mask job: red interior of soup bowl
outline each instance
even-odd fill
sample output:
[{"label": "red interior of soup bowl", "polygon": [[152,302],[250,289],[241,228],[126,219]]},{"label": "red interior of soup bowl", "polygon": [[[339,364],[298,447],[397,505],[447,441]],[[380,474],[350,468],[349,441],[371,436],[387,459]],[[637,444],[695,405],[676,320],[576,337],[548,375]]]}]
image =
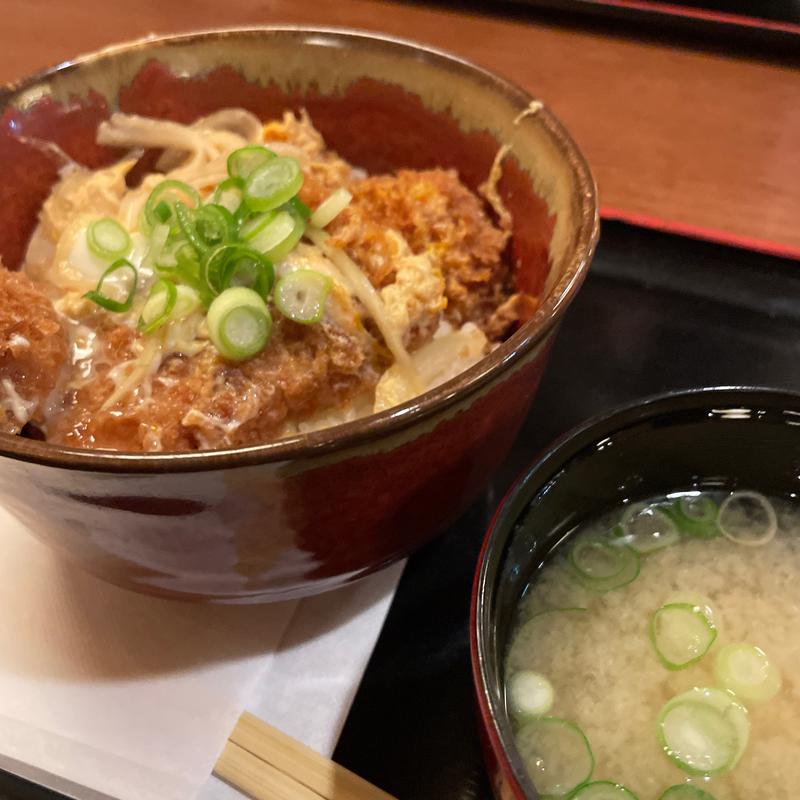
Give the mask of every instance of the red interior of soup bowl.
[{"label": "red interior of soup bowl", "polygon": [[[41,538],[107,579],[138,590],[197,599],[271,599],[305,594],[338,585],[403,556],[429,539],[471,502],[507,452],[534,396],[557,322],[585,276],[597,236],[597,205],[593,181],[583,158],[558,121],[544,108],[511,125],[534,101],[529,95],[469,63],[407,43],[349,32],[265,28],[152,39],[104,51],[34,77],[0,93],[0,255],[6,267],[19,268],[40,208],[67,157],[92,168],[114,162],[124,153],[95,144],[96,126],[116,110],[186,122],[225,107],[243,107],[265,120],[304,107],[330,147],[353,164],[375,174],[401,168],[453,168],[473,191],[486,179],[506,131],[514,146],[504,161],[498,190],[514,221],[507,254],[519,289],[543,298],[533,318],[476,365],[454,379],[397,408],[331,429],[237,450],[141,454],[77,450],[0,434],[0,499]],[[282,78],[274,80],[267,67],[281,59]],[[458,99],[453,88],[476,95]],[[347,79],[330,81],[340,70]]]}]

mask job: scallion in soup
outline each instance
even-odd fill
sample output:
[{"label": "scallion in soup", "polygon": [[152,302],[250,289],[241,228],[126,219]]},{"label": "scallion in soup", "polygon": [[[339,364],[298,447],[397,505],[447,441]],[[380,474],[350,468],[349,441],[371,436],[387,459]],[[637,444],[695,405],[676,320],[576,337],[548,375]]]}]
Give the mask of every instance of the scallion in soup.
[{"label": "scallion in soup", "polygon": [[795,630],[800,609],[800,506],[753,491],[681,492],[628,504],[581,525],[533,577],[520,602],[505,665],[506,699],[518,751],[541,797],[592,800],[742,800],[792,797],[800,778],[800,697],[793,688],[800,682],[800,640]]}]

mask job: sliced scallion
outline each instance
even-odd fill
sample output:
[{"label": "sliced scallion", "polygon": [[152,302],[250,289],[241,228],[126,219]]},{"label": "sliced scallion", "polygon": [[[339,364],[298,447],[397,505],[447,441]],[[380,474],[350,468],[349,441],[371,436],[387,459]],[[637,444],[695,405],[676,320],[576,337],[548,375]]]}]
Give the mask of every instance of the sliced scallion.
[{"label": "sliced scallion", "polygon": [[700,660],[708,651],[716,638],[717,632],[713,624],[699,608],[688,603],[671,603],[663,606],[656,611],[650,623],[650,637],[659,659],[670,670],[684,669]]},{"label": "sliced scallion", "polygon": [[679,784],[670,787],[660,796],[659,800],[716,800],[712,795],[697,787],[690,784]]},{"label": "sliced scallion", "polygon": [[229,177],[220,183],[216,188],[212,197],[213,204],[221,206],[226,209],[235,217],[238,217],[244,208],[244,180],[239,177]]},{"label": "sliced scallion", "polygon": [[238,244],[228,244],[218,248],[209,255],[205,263],[205,281],[213,293],[217,294],[231,287],[243,287],[255,289],[265,300],[271,291],[274,280],[274,272],[271,262],[262,254],[250,247]]},{"label": "sliced scallion", "polygon": [[83,297],[112,312],[121,313],[130,310],[137,287],[138,275],[137,271],[131,263],[124,259],[119,259],[106,269],[100,278],[95,289],[85,293]]},{"label": "sliced scallion", "polygon": [[728,771],[735,766],[745,749],[749,738],[749,721],[746,709],[728,692],[711,688],[694,688],[670,700],[662,709],[658,718],[658,734],[660,743],[666,755],[683,770],[690,774],[701,775],[712,775]]},{"label": "sliced scallion", "polygon": [[256,356],[265,346],[271,331],[272,320],[265,302],[256,291],[243,287],[226,288],[211,304],[208,311],[207,320],[210,338],[221,355],[229,360],[240,361]]},{"label": "sliced scallion", "polygon": [[604,592],[619,588],[631,582],[638,576],[640,566],[638,553],[623,543],[617,544],[612,540],[592,538],[579,538],[568,553],[568,560],[579,582],[586,588],[599,592]]},{"label": "sliced scallion", "polygon": [[131,248],[131,240],[130,236],[120,223],[108,216],[90,223],[86,232],[88,248],[94,253],[104,259],[116,259],[128,253]]},{"label": "sliced scallion", "polygon": [[144,334],[148,334],[158,330],[170,317],[177,302],[177,287],[173,282],[162,278],[154,284],[142,309],[138,324],[139,330]]},{"label": "sliced scallion", "polygon": [[578,726],[569,721],[554,717],[541,717],[527,722],[516,732],[515,743],[533,783],[540,795],[564,796],[590,779],[594,768],[594,758],[587,738]]},{"label": "sliced scallion", "polygon": [[180,224],[176,212],[176,203],[181,202],[188,208],[193,208],[200,205],[200,197],[195,189],[182,181],[168,179],[158,183],[149,196],[145,204],[144,211],[145,228],[151,232],[157,224],[168,224],[172,234],[180,232]]},{"label": "sliced scallion", "polygon": [[274,263],[281,261],[297,245],[305,230],[305,224],[300,217],[282,209],[276,213],[254,231],[248,230],[247,234],[250,238],[246,239],[251,247],[264,253],[265,257]]},{"label": "sliced scallion", "polygon": [[507,683],[507,695],[511,712],[518,717],[540,716],[546,714],[552,707],[554,699],[554,691],[551,683],[544,675],[530,670],[522,670],[512,674]]},{"label": "sliced scallion", "polygon": [[255,169],[276,158],[276,154],[261,145],[249,145],[230,152],[227,161],[227,168],[229,175],[233,178],[247,179]]},{"label": "sliced scallion", "polygon": [[635,794],[625,787],[611,781],[595,781],[580,786],[569,795],[568,800],[638,800]]},{"label": "sliced scallion", "polygon": [[717,504],[707,495],[698,493],[681,497],[677,502],[664,509],[677,526],[681,534],[688,537],[707,539],[714,538],[720,535],[716,520],[719,508]]},{"label": "sliced scallion", "polygon": [[290,157],[275,157],[257,167],[246,177],[245,186],[245,201],[250,208],[255,211],[266,211],[275,209],[287,202],[301,189],[303,181],[303,175],[298,161]]},{"label": "sliced scallion", "polygon": [[723,535],[738,544],[749,546],[761,546],[771,541],[776,535],[778,526],[777,517],[774,507],[764,495],[753,491],[734,491],[720,505],[717,520],[718,526]]},{"label": "sliced scallion", "polygon": [[621,523],[623,534],[621,540],[640,554],[646,554],[672,545],[680,541],[680,534],[672,519],[657,505],[637,505],[630,508],[623,517]]},{"label": "sliced scallion", "polygon": [[276,306],[282,314],[295,322],[303,324],[311,324],[319,322],[323,315],[327,298],[332,286],[331,278],[315,270],[300,269],[288,273],[276,283],[274,294],[274,298]]},{"label": "sliced scallion", "polygon": [[714,664],[714,674],[718,683],[724,688],[732,692],[743,700],[761,702],[768,700],[775,696],[781,688],[781,675],[775,664],[771,662],[764,651],[757,647],[746,643],[733,643],[722,648],[717,655]]},{"label": "sliced scallion", "polygon": [[286,204],[290,209],[305,221],[309,221],[312,213],[310,208],[297,196],[293,196]]},{"label": "sliced scallion", "polygon": [[310,224],[320,228],[324,228],[343,210],[349,205],[352,200],[352,195],[345,187],[341,187],[336,190],[318,206],[311,216],[310,220]]}]

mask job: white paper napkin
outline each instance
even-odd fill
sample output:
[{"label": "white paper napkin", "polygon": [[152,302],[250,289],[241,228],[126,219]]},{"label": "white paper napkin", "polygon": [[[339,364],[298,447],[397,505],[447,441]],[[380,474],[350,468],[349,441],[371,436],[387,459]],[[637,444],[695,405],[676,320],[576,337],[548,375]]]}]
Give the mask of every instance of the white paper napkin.
[{"label": "white paper napkin", "polygon": [[0,753],[124,800],[226,800],[240,795],[208,774],[241,711],[246,708],[328,756],[332,750],[381,627],[402,569],[400,565],[335,593],[299,601],[257,606],[201,606],[153,598],[114,588],[78,570],[32,538],[21,523],[0,508]]}]

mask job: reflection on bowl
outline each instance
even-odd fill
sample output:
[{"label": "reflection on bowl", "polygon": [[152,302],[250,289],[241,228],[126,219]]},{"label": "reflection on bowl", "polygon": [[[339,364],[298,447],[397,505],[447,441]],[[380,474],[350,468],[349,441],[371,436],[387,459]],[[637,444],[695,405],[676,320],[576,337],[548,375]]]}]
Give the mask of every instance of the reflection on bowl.
[{"label": "reflection on bowl", "polygon": [[218,32],[145,40],[109,49],[24,80],[1,94],[0,161],[7,177],[0,212],[0,253],[6,266],[18,266],[43,201],[58,175],[50,155],[31,140],[47,138],[76,160],[94,169],[118,157],[95,143],[96,126],[115,109],[187,122],[224,107],[242,107],[267,120],[288,109],[306,108],[330,146],[350,162],[371,172],[436,166],[454,168],[473,191],[486,177],[501,142],[513,145],[497,188],[514,221],[508,255],[518,289],[543,296],[535,315],[475,366],[425,394],[365,419],[263,445],[208,452],[142,454],[77,450],[18,437],[1,437],[0,499],[39,537],[103,578],[137,590],[178,597],[235,601],[285,598],[332,588],[406,555],[438,532],[474,498],[507,451],[533,398],[559,320],[583,280],[598,235],[595,189],[584,160],[562,126],[546,109],[519,120],[533,98],[502,80],[460,60],[409,43],[351,32],[279,28]]},{"label": "reflection on bowl", "polygon": [[[764,389],[707,389],[662,396],[595,419],[562,439],[520,478],[499,509],[484,543],[473,591],[471,652],[485,754],[497,799],[538,797],[516,748],[510,710],[506,706],[504,672],[519,602],[528,584],[536,584],[542,565],[569,552],[574,567],[574,534],[579,534],[581,523],[597,519],[626,502],[667,496],[675,498],[686,490],[708,490],[706,497],[719,497],[739,488],[781,498],[796,498],[798,483],[797,453],[800,446],[800,395]],[[740,548],[745,557],[753,557],[752,547],[741,547],[740,539],[729,530],[718,540],[719,550]],[[692,530],[685,534],[695,547],[708,546],[706,534]],[[673,771],[676,785],[686,778],[666,758],[663,765]],[[606,592],[609,588],[629,589],[627,578],[594,591]],[[653,656],[655,669],[672,675],[657,662],[645,637],[647,657]],[[745,490],[734,496],[761,498]],[[631,554],[638,562],[640,550],[636,543]],[[723,531],[723,516],[715,523]],[[571,586],[586,585],[586,577]],[[680,560],[674,551],[671,564]],[[556,603],[566,608],[576,603]],[[535,590],[526,599],[537,599]],[[593,780],[616,776],[597,775]]]}]

